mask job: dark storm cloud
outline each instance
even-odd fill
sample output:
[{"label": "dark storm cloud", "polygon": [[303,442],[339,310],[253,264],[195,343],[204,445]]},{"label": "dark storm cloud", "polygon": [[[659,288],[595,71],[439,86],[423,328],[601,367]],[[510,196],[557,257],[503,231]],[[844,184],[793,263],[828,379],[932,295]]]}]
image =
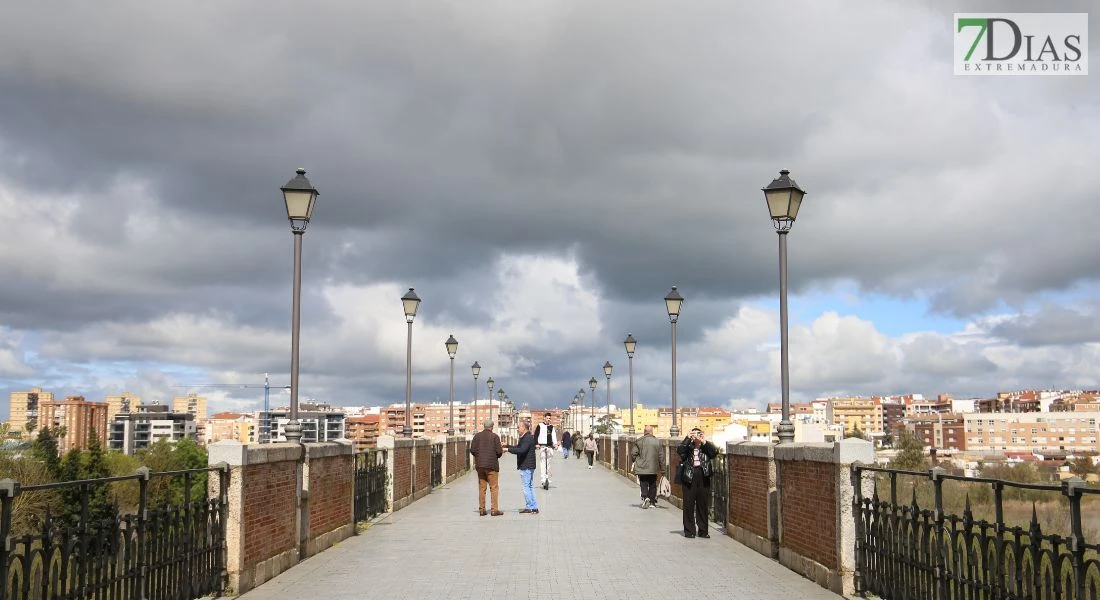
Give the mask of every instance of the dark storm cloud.
[{"label": "dark storm cloud", "polygon": [[991,328],[990,333],[1006,341],[1024,346],[1067,346],[1100,343],[1100,323],[1097,319],[1097,306],[1095,302],[1090,302],[1078,309],[1055,305],[1045,305],[1033,314],[1017,316],[997,323]]}]

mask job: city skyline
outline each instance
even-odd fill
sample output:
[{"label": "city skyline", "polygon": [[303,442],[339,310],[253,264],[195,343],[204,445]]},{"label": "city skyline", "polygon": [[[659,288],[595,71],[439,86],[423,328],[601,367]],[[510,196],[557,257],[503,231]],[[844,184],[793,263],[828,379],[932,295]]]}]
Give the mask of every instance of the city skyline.
[{"label": "city skyline", "polygon": [[[413,403],[447,402],[449,367],[444,341],[453,334],[457,342],[455,401],[473,398],[472,362],[481,363],[480,394],[491,375],[516,404],[563,408],[594,375],[598,403],[605,402],[602,363],[613,363],[612,403],[627,405],[626,333],[636,336],[634,399],[649,406],[670,405],[669,323],[661,297],[675,284],[686,299],[678,325],[678,401],[681,406],[761,407],[780,398],[777,244],[760,189],[786,168],[808,194],[789,237],[791,401],[834,395],[950,394],[968,398],[1017,389],[1100,389],[1100,242],[1087,218],[1099,189],[1100,90],[1089,77],[955,77],[952,70],[951,7],[894,1],[867,7],[790,1],[755,7],[712,1],[684,6],[650,2],[447,5],[436,12],[403,5],[219,8],[216,20],[197,7],[130,4],[58,11],[31,2],[11,7],[7,16],[22,25],[0,41],[0,208],[13,217],[0,243],[0,394],[36,387],[95,400],[128,391],[149,400],[169,400],[194,383],[289,383],[292,241],[279,188],[302,166],[321,194],[304,242],[300,398],[345,405],[392,404],[405,396],[405,327],[400,298],[412,286],[424,301],[412,329]],[[211,412],[257,409],[262,389],[204,390]],[[1004,2],[981,1],[966,10],[1010,11]],[[1059,11],[1088,12],[1088,2],[1059,3]]]}]

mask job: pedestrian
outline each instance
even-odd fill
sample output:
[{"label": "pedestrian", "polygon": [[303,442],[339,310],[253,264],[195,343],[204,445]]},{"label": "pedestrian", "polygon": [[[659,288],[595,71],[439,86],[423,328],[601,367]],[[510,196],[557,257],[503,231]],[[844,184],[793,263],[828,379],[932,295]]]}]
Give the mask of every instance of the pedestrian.
[{"label": "pedestrian", "polygon": [[587,457],[589,470],[593,468],[594,457],[598,454],[598,445],[590,432],[584,440],[584,451]]},{"label": "pedestrian", "polygon": [[506,448],[507,451],[517,456],[517,468],[519,472],[524,496],[525,506],[520,512],[524,514],[538,514],[539,510],[532,484],[536,462],[535,440],[529,429],[529,424],[525,421],[520,421],[518,425],[518,432],[519,438],[517,444]]},{"label": "pedestrian", "polygon": [[493,419],[484,419],[484,429],[473,437],[470,447],[470,453],[474,456],[479,488],[479,514],[484,517],[487,513],[485,507],[485,500],[486,486],[490,491],[492,516],[500,516],[504,514],[499,508],[499,458],[504,453],[499,436],[493,432]]},{"label": "pedestrian", "polygon": [[691,430],[690,435],[679,444],[677,451],[681,460],[679,471],[679,482],[682,487],[682,498],[684,533],[685,538],[709,538],[708,528],[709,524],[709,503],[711,468],[710,460],[719,453],[717,447],[712,443],[706,440],[702,430],[697,427]]},{"label": "pedestrian", "polygon": [[562,436],[562,441],[561,445],[563,453],[563,459],[569,459],[569,454],[572,450],[572,437],[570,431],[565,431]]},{"label": "pedestrian", "polygon": [[550,462],[559,446],[559,442],[555,428],[550,422],[552,413],[546,412],[543,418],[543,422],[537,425],[533,433],[536,446],[538,450],[540,484],[544,490],[548,490],[551,482],[551,471]]},{"label": "pedestrian", "polygon": [[661,450],[660,443],[653,435],[653,425],[646,425],[644,429],[644,435],[636,440],[631,451],[631,455],[634,462],[634,473],[638,476],[642,501],[641,508],[646,509],[656,504],[657,498],[657,478],[665,472],[664,454]]},{"label": "pedestrian", "polygon": [[579,459],[583,452],[584,442],[582,434],[578,431],[573,438],[573,447],[575,454],[575,458]]}]

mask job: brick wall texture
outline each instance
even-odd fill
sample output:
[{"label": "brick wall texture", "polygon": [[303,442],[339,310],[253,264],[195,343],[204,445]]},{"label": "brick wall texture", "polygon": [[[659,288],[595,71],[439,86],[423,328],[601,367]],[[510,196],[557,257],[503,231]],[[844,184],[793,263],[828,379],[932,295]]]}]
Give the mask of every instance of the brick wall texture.
[{"label": "brick wall texture", "polygon": [[431,446],[425,443],[415,447],[416,456],[415,481],[415,491],[423,490],[430,487],[431,477]]},{"label": "brick wall texture", "polygon": [[768,522],[769,462],[768,458],[737,455],[728,456],[729,478],[729,500],[730,522],[764,538],[768,538]]},{"label": "brick wall texture", "polygon": [[405,446],[403,447],[395,447],[392,452],[393,464],[393,497],[394,501],[406,498],[411,497],[412,493],[412,447]]},{"label": "brick wall texture", "polygon": [[835,515],[837,510],[836,465],[809,461],[777,461],[780,490],[781,514],[781,546],[790,549],[831,569],[839,568],[836,552],[837,536]]},{"label": "brick wall texture", "polygon": [[309,475],[310,494],[309,499],[309,534],[311,539],[352,522],[352,514],[354,487],[354,457],[349,455],[341,455],[310,460]]},{"label": "brick wall texture", "polygon": [[297,489],[296,461],[286,461],[245,466],[242,495],[244,530],[248,533],[245,540],[243,565],[254,565],[273,556],[296,547]]}]

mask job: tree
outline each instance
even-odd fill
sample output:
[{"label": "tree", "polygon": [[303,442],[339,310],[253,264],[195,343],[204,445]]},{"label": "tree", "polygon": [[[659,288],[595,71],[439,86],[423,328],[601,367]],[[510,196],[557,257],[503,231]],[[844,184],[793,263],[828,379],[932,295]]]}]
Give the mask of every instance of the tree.
[{"label": "tree", "polygon": [[925,455],[923,442],[915,434],[907,430],[902,430],[895,445],[898,451],[894,458],[890,460],[888,467],[894,469],[916,471],[922,471],[928,469],[928,461]]},{"label": "tree", "polygon": [[856,425],[852,429],[845,432],[844,437],[847,438],[856,438],[866,440],[867,438],[866,434]]},{"label": "tree", "polygon": [[611,416],[605,414],[599,418],[597,423],[594,427],[594,433],[599,434],[610,434],[614,432],[615,423]]},{"label": "tree", "polygon": [[1084,479],[1089,475],[1097,473],[1097,468],[1090,457],[1086,456],[1080,456],[1069,462],[1069,465],[1072,472],[1077,476]]},{"label": "tree", "polygon": [[31,447],[29,453],[33,459],[40,461],[54,480],[60,479],[61,469],[60,452],[56,437],[50,428],[41,428]]}]

